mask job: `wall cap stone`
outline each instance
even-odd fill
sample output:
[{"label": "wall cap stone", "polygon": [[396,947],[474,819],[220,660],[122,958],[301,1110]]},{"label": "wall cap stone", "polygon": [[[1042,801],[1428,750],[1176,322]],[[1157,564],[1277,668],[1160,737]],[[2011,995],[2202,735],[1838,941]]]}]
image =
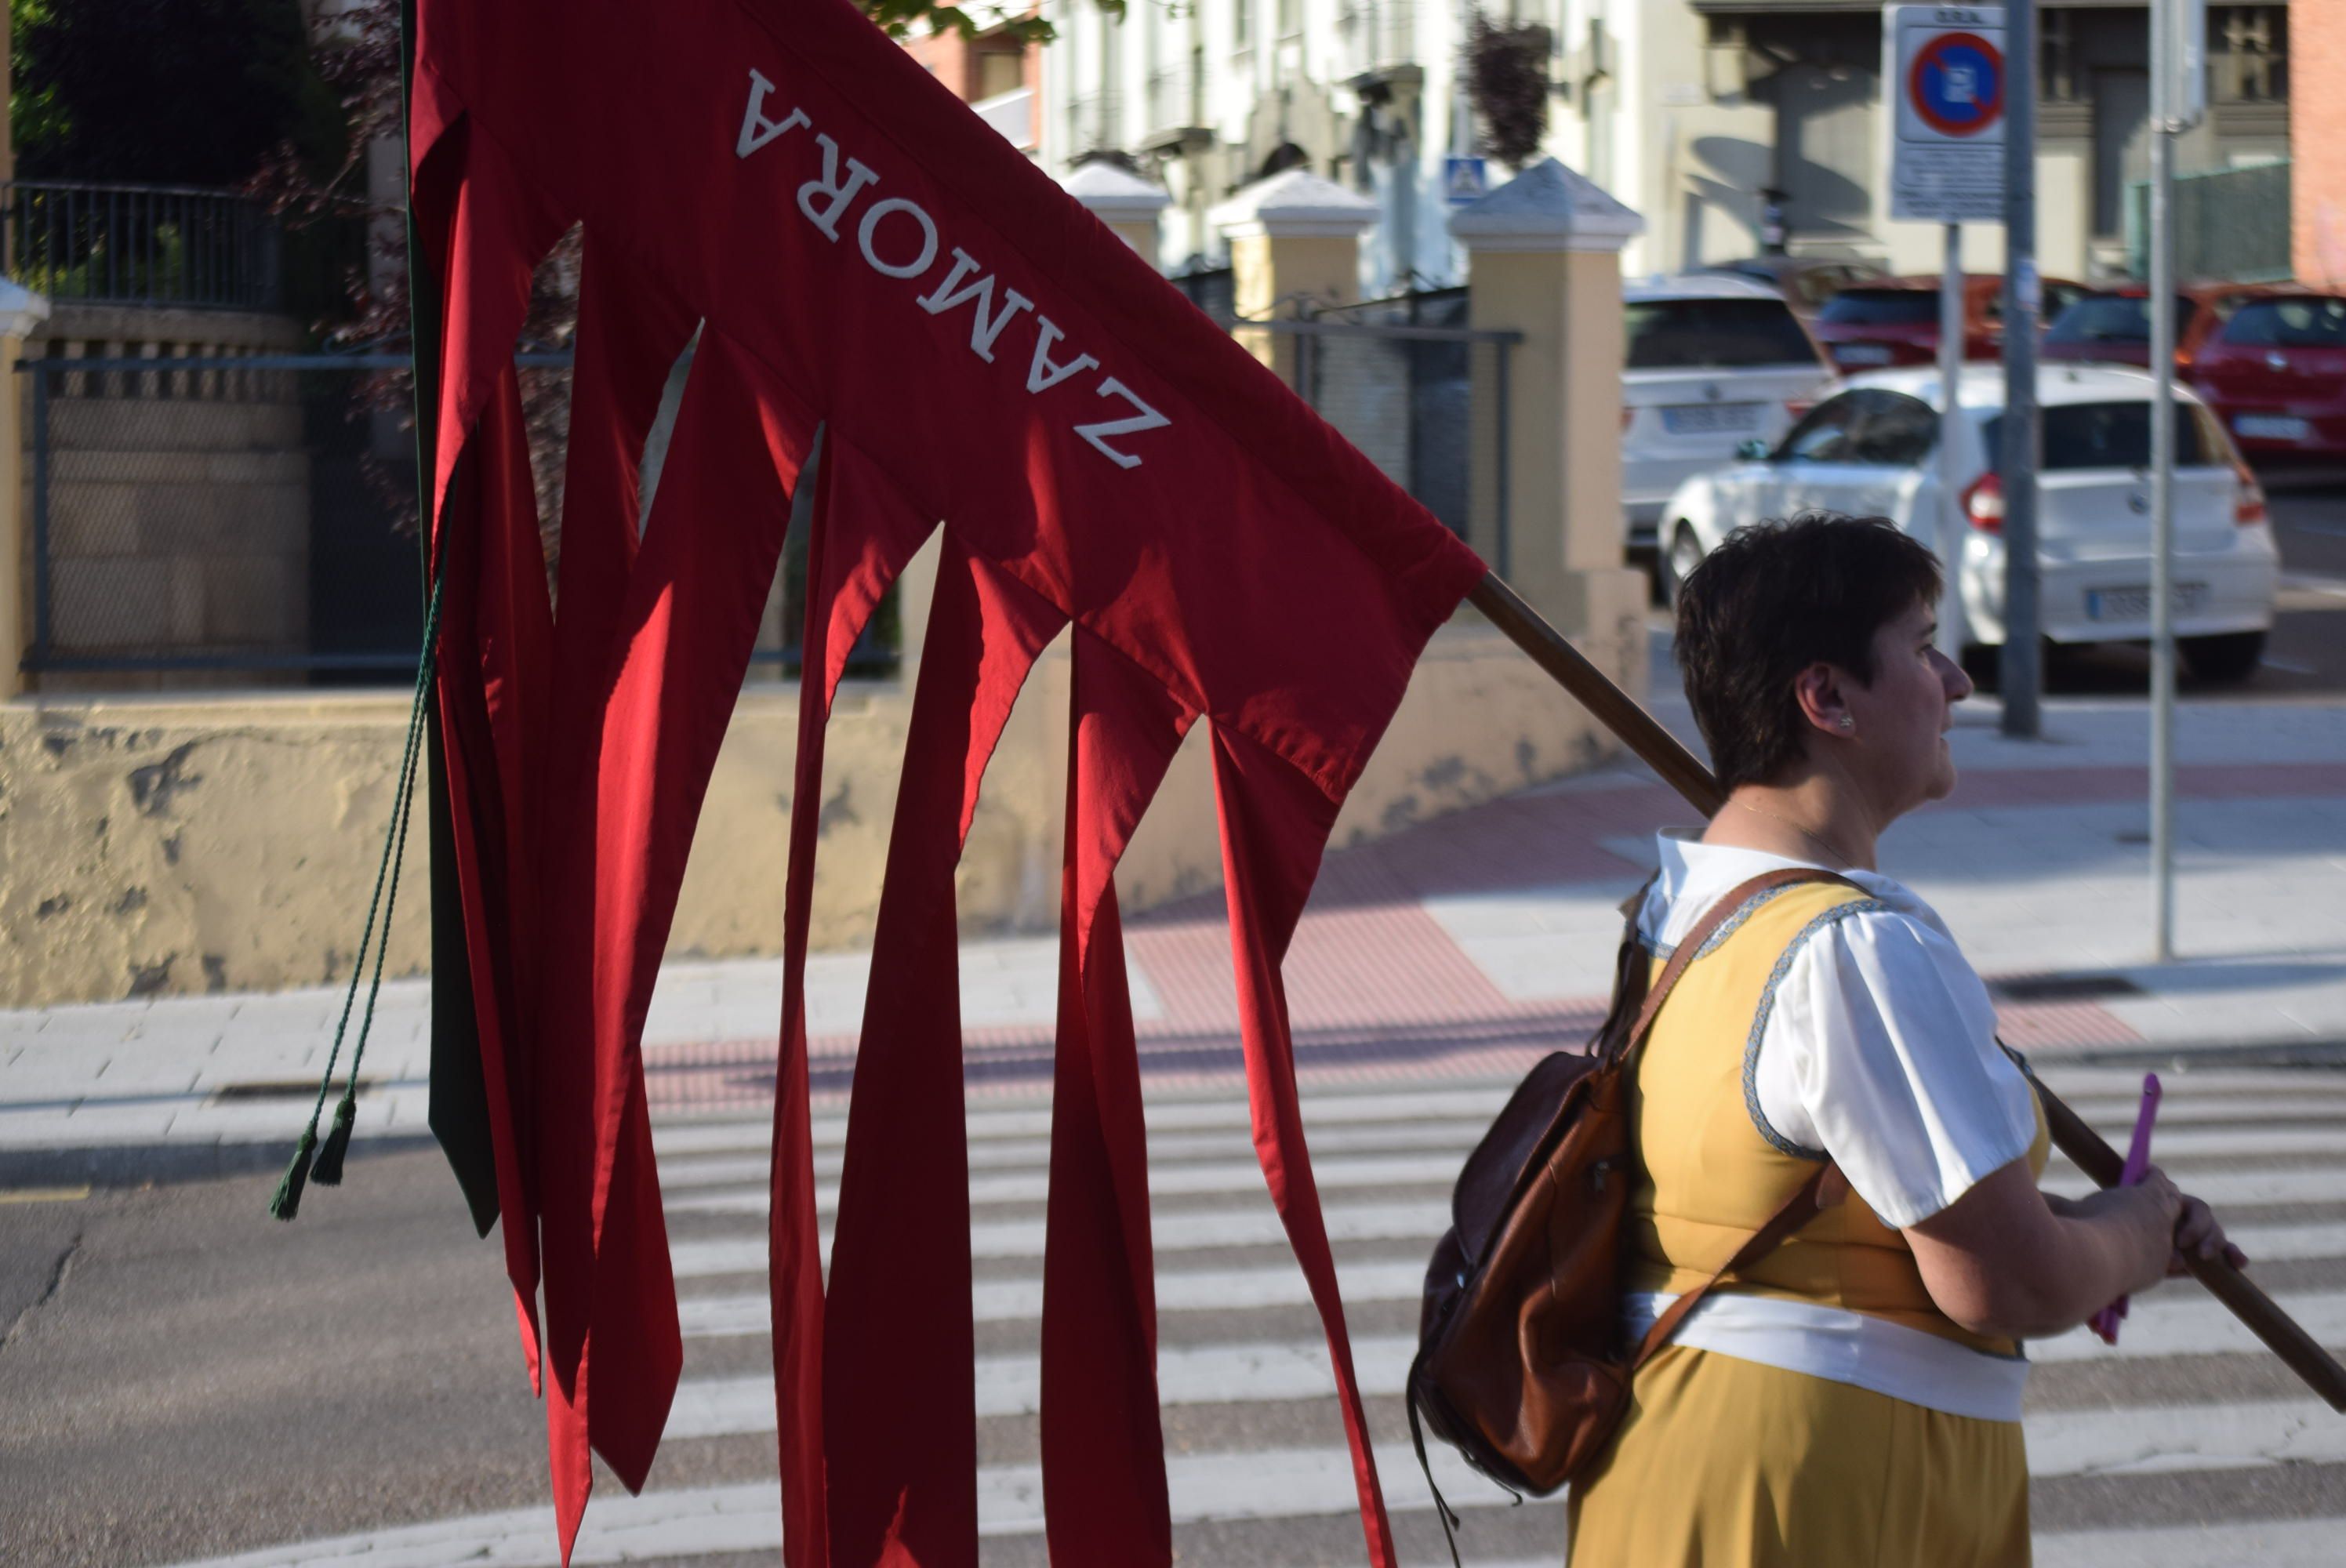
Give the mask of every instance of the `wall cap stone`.
[{"label": "wall cap stone", "polygon": [[1169,195],[1160,187],[1108,161],[1096,160],[1077,168],[1059,181],[1066,191],[1096,216],[1110,223],[1150,219],[1170,204]]},{"label": "wall cap stone", "polygon": [[1209,211],[1209,220],[1229,238],[1354,238],[1377,222],[1382,212],[1376,202],[1299,167],[1249,186]]},{"label": "wall cap stone", "polygon": [[1594,182],[1551,157],[1525,170],[1512,180],[1454,213],[1450,219],[1451,234],[1470,251],[1619,251],[1627,241],[1646,231],[1643,217]]}]

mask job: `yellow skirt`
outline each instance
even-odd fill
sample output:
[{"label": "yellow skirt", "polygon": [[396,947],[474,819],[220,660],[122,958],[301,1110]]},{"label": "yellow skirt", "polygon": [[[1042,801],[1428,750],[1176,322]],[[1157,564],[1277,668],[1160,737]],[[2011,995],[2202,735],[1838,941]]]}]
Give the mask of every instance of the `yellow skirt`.
[{"label": "yellow skirt", "polygon": [[2026,1464],[2020,1424],[1953,1416],[1856,1387],[1682,1346],[1670,1346],[1640,1372],[1617,1440],[1593,1474],[1574,1486],[1569,1502],[1571,1568],[2010,1568],[2030,1562]]}]

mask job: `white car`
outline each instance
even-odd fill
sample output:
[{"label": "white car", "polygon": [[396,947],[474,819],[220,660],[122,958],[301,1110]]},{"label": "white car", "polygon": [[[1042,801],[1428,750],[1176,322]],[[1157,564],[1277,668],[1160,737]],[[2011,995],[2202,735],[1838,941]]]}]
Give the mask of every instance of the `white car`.
[{"label": "white car", "polygon": [[1651,547],[1657,541],[1656,524],[1669,494],[1690,475],[1731,461],[1740,443],[1756,439],[1774,443],[1830,387],[1834,372],[1780,292],[1763,283],[1736,276],[1697,275],[1633,281],[1625,288],[1625,364],[1622,392],[1622,490],[1630,545]]},{"label": "white car", "polygon": [[[1817,406],[1772,448],[1749,443],[1738,463],[1690,479],[1671,496],[1664,514],[1664,573],[1674,585],[1738,525],[1810,510],[1886,516],[1945,556],[1936,451],[1942,389],[1935,370],[1913,369],[1862,374]],[[2041,629],[2057,644],[2139,641],[2150,636],[2150,376],[2133,368],[2047,367],[2039,376],[2044,436],[2038,505]],[[2262,492],[2219,423],[2193,393],[2177,386],[2175,626],[2183,659],[2203,679],[2243,679],[2256,668],[2273,619],[2280,564]],[[1994,647],[2004,641],[2004,562],[2003,482],[1993,467],[2004,389],[2002,366],[1967,367],[1958,384],[1959,562],[1956,571],[1965,646]]]}]

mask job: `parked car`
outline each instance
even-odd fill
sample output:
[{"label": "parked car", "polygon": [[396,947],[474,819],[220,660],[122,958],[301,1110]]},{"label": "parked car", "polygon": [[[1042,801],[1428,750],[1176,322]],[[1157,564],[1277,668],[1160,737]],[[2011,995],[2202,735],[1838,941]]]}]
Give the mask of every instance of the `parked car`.
[{"label": "parked car", "polygon": [[2275,290],[2243,299],[2220,327],[2199,344],[2187,375],[2244,451],[2259,459],[2346,457],[2346,299],[2330,293]]},{"label": "parked car", "polygon": [[[1938,275],[1912,275],[1845,288],[1826,302],[1812,322],[1812,331],[1835,366],[1846,374],[1894,366],[1935,364],[1940,341]],[[1996,275],[1966,275],[1964,280],[1964,341],[1963,353],[1966,361],[2000,359],[2002,351],[2004,279]],[[2087,290],[2081,284],[2048,277],[2042,280],[2042,319],[2053,320]]]},{"label": "parked car", "polygon": [[[2117,363],[2149,368],[2149,290],[2146,285],[2132,283],[2092,290],[2076,298],[2046,329],[2039,353],[2045,361]],[[2270,290],[2245,285],[2219,285],[2178,291],[2175,298],[2176,364],[2178,372],[2187,372],[2202,345],[2245,300]]]},{"label": "parked car", "polygon": [[[2150,635],[2149,454],[2151,377],[2137,370],[2098,366],[2046,368],[2038,378],[2044,432],[2038,511],[2041,626],[2045,636],[2064,645],[2139,640]],[[1668,502],[1666,568],[1675,583],[1739,525],[1815,508],[1888,518],[1946,555],[1936,457],[1942,390],[1934,372],[1906,371],[1864,374],[1821,403],[1772,448],[1751,442],[1737,464],[1690,479]],[[2187,388],[2177,388],[2176,628],[2183,658],[2202,678],[2241,680],[2257,667],[2273,616],[2280,564],[2261,489],[2217,419]],[[2004,498],[1994,464],[2004,391],[2001,370],[1977,366],[1958,379],[1957,464],[1962,535],[1953,549],[1966,646],[1997,647],[2004,636]]]},{"label": "parked car", "polygon": [[1623,497],[1631,546],[1650,546],[1664,501],[1687,476],[1731,459],[1739,443],[1753,439],[1774,442],[1825,392],[1833,372],[1783,299],[1773,289],[1750,280],[1716,276],[1688,276],[1633,282],[1625,289],[1625,362],[1622,396]]},{"label": "parked car", "polygon": [[1764,255],[1697,269],[1697,276],[1718,275],[1749,279],[1775,290],[1799,315],[1808,319],[1837,294],[1850,286],[1875,282],[1890,275],[1875,263],[1852,257],[1831,257],[1812,255]]}]

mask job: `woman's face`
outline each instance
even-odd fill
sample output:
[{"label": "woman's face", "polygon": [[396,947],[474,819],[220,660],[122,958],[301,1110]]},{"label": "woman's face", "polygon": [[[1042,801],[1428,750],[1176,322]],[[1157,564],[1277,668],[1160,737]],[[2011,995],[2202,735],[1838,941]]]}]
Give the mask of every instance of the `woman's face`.
[{"label": "woman's face", "polygon": [[1874,677],[1869,686],[1851,682],[1842,693],[1854,724],[1847,759],[1889,817],[1950,794],[1956,777],[1946,738],[1953,704],[1970,695],[1974,687],[1960,667],[1935,649],[1936,616],[1933,606],[1919,604],[1878,629],[1873,642]]}]

